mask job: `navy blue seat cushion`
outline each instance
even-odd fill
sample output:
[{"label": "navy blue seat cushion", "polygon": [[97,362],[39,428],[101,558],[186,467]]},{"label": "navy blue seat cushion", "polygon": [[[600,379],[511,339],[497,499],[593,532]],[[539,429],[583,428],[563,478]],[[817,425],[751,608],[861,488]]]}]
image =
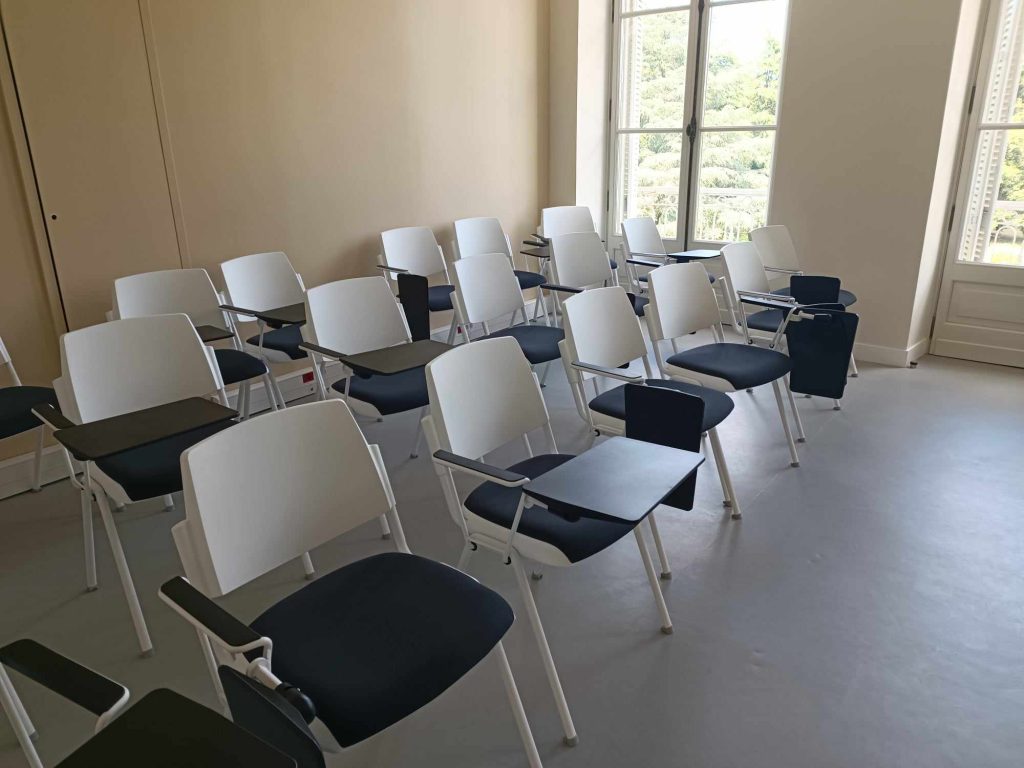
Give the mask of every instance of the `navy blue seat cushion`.
[{"label": "navy blue seat cushion", "polygon": [[379,732],[429,703],[479,663],[499,642],[515,619],[512,609],[501,596],[455,568],[411,554],[387,553],[366,558],[328,573],[275,604],[252,623],[252,629],[272,639],[274,672],[284,681],[299,688],[313,701],[319,717],[343,747],[351,746]]},{"label": "navy blue seat cushion", "polygon": [[521,290],[526,290],[544,284],[546,280],[543,275],[535,272],[520,270],[513,270]]},{"label": "navy blue seat cushion", "polygon": [[[632,531],[634,525],[629,523],[582,518],[571,521],[540,506],[524,509],[517,531],[527,536],[547,542],[563,552],[570,562],[577,562],[601,551]],[[486,481],[472,491],[463,503],[466,509],[481,517],[511,530],[521,493],[518,488],[509,488]],[[545,454],[532,457],[509,467],[511,471],[535,478],[572,459],[573,455],[557,454]]]},{"label": "navy blue seat cushion", "polygon": [[188,448],[206,438],[232,426],[236,422],[227,421],[209,425],[96,461],[98,467],[121,486],[131,500],[136,501],[166,495],[182,490],[180,456]]},{"label": "navy blue seat cushion", "polygon": [[454,290],[454,286],[450,285],[439,285],[428,287],[428,305],[429,311],[441,311],[453,309],[451,294]]},{"label": "navy blue seat cushion", "polygon": [[233,384],[263,375],[268,371],[266,364],[257,357],[242,351],[226,348],[222,349],[218,348],[214,352],[223,381],[227,385]]},{"label": "navy blue seat cushion", "polygon": [[685,369],[718,377],[727,381],[737,390],[756,387],[773,381],[787,374],[791,368],[791,361],[787,356],[777,351],[746,344],[723,343],[706,345],[683,351],[668,358],[666,363]]},{"label": "navy blue seat cushion", "polygon": [[777,330],[784,320],[785,314],[783,310],[771,309],[757,312],[747,316],[746,320],[748,328],[750,329],[773,333]]},{"label": "navy blue seat cushion", "polygon": [[[263,344],[264,348],[282,352],[286,354],[292,359],[301,359],[306,357],[307,353],[298,346],[303,340],[300,325],[290,325],[277,329],[265,331]],[[259,334],[247,339],[248,344],[259,346]]]},{"label": "navy blue seat cushion", "polygon": [[529,362],[533,365],[554,360],[560,357],[558,345],[564,338],[564,332],[561,328],[539,325],[519,325],[500,330],[491,334],[486,338],[507,337],[515,338]]},{"label": "navy blue seat cushion", "polygon": [[[348,392],[350,396],[372,405],[383,415],[398,413],[425,406],[429,403],[429,399],[424,368],[420,367],[392,375],[374,375],[367,378],[353,376],[349,379]],[[331,385],[336,390],[344,393],[344,379]]]},{"label": "navy blue seat cushion", "polygon": [[[838,302],[847,308],[857,302],[856,294],[844,289],[840,289],[839,293]],[[771,291],[773,294],[787,296],[792,295],[789,286]]]},{"label": "navy blue seat cushion", "polygon": [[[702,431],[706,431],[717,426],[732,412],[734,405],[732,398],[721,392],[697,385],[662,379],[647,379],[646,385],[671,389],[702,398],[705,404]],[[625,398],[626,384],[604,392],[590,401],[589,407],[596,412],[618,419],[625,420]]]},{"label": "navy blue seat cushion", "polygon": [[34,406],[48,404],[57,407],[57,401],[54,391],[50,388],[34,386],[14,386],[0,389],[0,439],[8,437],[28,431],[41,425],[39,421],[30,411]]},{"label": "navy blue seat cushion", "polygon": [[635,313],[638,317],[643,317],[644,313],[644,309],[650,302],[649,298],[636,295],[633,295],[633,305]]}]

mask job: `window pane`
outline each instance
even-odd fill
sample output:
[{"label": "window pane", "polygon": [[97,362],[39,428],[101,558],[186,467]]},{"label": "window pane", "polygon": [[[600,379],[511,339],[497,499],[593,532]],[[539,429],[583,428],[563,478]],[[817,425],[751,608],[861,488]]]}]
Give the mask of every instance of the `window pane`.
[{"label": "window pane", "polygon": [[652,216],[664,238],[675,239],[677,235],[677,219],[683,136],[679,134],[650,133],[646,134],[620,134],[618,152],[619,166],[616,170],[616,197],[618,220],[615,232],[621,231],[621,219],[639,216]]},{"label": "window pane", "polygon": [[621,127],[636,128],[650,127],[667,128],[681,128],[685,122],[684,107],[689,13],[684,11],[627,18],[622,21],[622,77],[619,96]]},{"label": "window pane", "polygon": [[715,126],[775,125],[782,64],[782,53],[786,14],[786,0],[766,0],[768,1],[716,7],[711,10],[702,125]]},{"label": "window pane", "polygon": [[728,242],[745,239],[750,230],[765,225],[766,219],[770,176],[775,134],[771,131],[741,132],[703,132],[701,140],[694,239],[701,241]]},{"label": "window pane", "polygon": [[1024,102],[1021,91],[1022,56],[1024,52],[1024,2],[1020,0],[1001,0],[1002,7],[995,35],[995,46],[992,65],[985,93],[985,106],[983,121],[987,123],[1018,121],[1024,119]]},{"label": "window pane", "polygon": [[1024,131],[985,130],[980,133],[965,216],[964,229],[958,260],[964,262],[1024,266]]},{"label": "window pane", "polygon": [[622,12],[626,13],[634,11],[653,10],[670,7],[679,7],[687,5],[687,0],[622,0]]}]

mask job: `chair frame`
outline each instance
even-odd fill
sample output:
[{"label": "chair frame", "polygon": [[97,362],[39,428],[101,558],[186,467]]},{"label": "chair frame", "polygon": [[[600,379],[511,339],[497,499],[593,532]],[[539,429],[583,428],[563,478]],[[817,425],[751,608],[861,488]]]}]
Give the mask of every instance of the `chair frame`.
[{"label": "chair frame", "polygon": [[[424,226],[409,226],[390,229],[380,233],[381,244],[380,263],[376,266],[388,279],[390,285],[398,274],[407,273],[428,277],[439,274],[443,275],[446,286],[452,284],[443,250],[432,230]],[[431,267],[425,266],[424,262],[433,260],[420,254],[415,254],[408,260],[405,253],[398,255],[393,247],[389,257],[388,240],[397,240],[405,236],[412,236],[416,232],[429,234],[437,251],[437,260],[433,265],[433,271],[425,272]],[[456,315],[454,311],[447,338],[447,344],[453,344],[459,329]],[[412,261],[419,261],[419,270],[413,266]]]},{"label": "chair frame", "polygon": [[[34,452],[34,459],[31,490],[38,493],[41,489],[42,479],[42,459],[46,433],[46,425],[41,423],[36,429],[36,438]],[[13,386],[18,387],[22,386],[22,382],[14,365],[13,360],[3,341],[0,336],[0,370],[6,367]]]}]

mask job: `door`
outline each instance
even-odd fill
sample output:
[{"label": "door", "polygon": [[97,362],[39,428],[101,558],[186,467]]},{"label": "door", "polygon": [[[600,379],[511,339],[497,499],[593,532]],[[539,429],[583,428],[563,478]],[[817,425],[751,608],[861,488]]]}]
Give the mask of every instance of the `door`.
[{"label": "door", "polygon": [[963,157],[953,228],[945,263],[931,347],[932,354],[1024,367],[1024,78],[1024,0],[990,0]]},{"label": "door", "polygon": [[125,274],[181,267],[138,0],[90,0],[86,3],[63,0],[1,0],[0,9],[65,315],[71,329],[104,321],[104,312],[111,308],[112,280]]}]

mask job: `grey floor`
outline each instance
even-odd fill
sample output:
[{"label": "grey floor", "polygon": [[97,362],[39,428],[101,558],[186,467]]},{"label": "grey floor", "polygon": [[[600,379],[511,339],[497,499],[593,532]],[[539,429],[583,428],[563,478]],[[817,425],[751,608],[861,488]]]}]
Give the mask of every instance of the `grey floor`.
[{"label": "grey floor", "polygon": [[[664,586],[676,633],[663,636],[633,538],[574,568],[548,571],[534,589],[580,737],[579,747],[564,748],[557,716],[510,571],[491,554],[476,554],[470,572],[505,595],[520,614],[505,643],[546,766],[777,766],[781,768],[1021,766],[1024,751],[1024,371],[927,357],[916,371],[866,366],[848,388],[843,412],[820,400],[799,400],[808,434],[799,469],[790,468],[770,389],[737,396],[737,410],[721,430],[746,518],[734,523],[724,514],[713,463],[701,470],[696,508],[690,513],[663,511],[659,520],[675,574]],[[0,641],[30,635],[128,684],[135,696],[166,685],[212,705],[214,697],[193,632],[155,597],[159,583],[180,571],[168,530],[182,514],[138,507],[120,514],[119,525],[157,650],[153,659],[140,659],[106,543],[97,535],[101,590],[84,595],[80,527],[75,493],[65,481],[0,503]],[[420,766],[525,766],[495,664],[487,661],[433,704],[329,765]],[[417,553],[454,563],[461,540],[446,511],[428,459],[407,460],[414,419],[409,415],[367,425],[368,436],[383,446],[410,545]],[[91,718],[16,679],[41,732],[39,750],[49,766],[86,738]],[[545,392],[562,451],[582,450],[591,440],[572,406],[562,371],[553,369]],[[297,562],[228,597],[223,603],[244,619],[302,584]],[[373,525],[313,553],[322,571],[388,547]],[[0,723],[0,766],[24,765],[12,732]]]}]

